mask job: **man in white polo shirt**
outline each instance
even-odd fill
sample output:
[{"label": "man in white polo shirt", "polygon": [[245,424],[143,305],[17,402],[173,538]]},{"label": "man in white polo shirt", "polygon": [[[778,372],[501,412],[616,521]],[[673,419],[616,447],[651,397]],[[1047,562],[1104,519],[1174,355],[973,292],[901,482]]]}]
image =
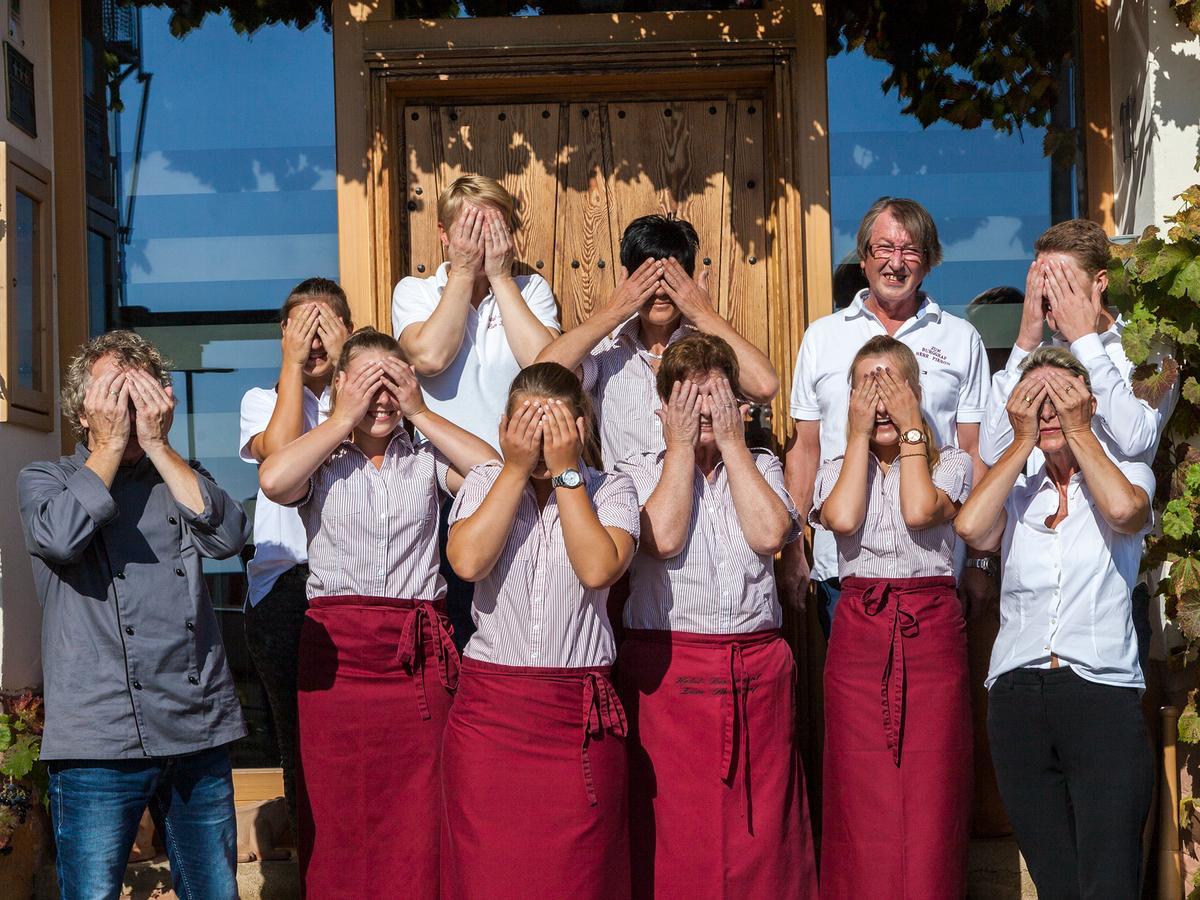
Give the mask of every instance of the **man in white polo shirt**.
[{"label": "man in white polo shirt", "polygon": [[[539,274],[515,275],[513,232],[518,225],[513,196],[493,178],[469,174],[455,179],[438,198],[438,232],[449,259],[431,277],[404,277],[394,289],[392,308],[393,332],[420,382],[427,407],[497,448],[498,428],[512,379],[560,334],[556,302],[549,284]],[[443,507],[439,535],[443,576],[448,581],[447,608],[460,650],[474,629],[470,614],[472,586],[458,578],[445,559],[447,502]]]},{"label": "man in white polo shirt", "polygon": [[[921,368],[922,407],[940,445],[961,447],[974,457],[977,478],[983,473],[978,456],[979,429],[986,404],[989,378],[986,350],[978,332],[965,320],[945,312],[919,289],[928,272],[940,262],[942,253],[933,217],[919,203],[908,199],[882,198],[869,209],[858,228],[858,254],[869,285],[857,294],[849,307],[813,322],[805,332],[796,365],[790,404],[796,433],[786,453],[786,485],[803,516],[811,507],[815,474],[821,462],[844,454],[849,396],[848,368],[856,352],[871,336],[888,334],[909,346],[916,355]],[[781,588],[794,605],[800,607],[810,578],[816,583],[821,623],[828,635],[838,594],[836,547],[831,535],[818,527],[814,532],[813,565],[810,575],[800,541],[784,551]],[[960,577],[960,594],[974,603],[995,592],[994,556],[971,562]]]}]

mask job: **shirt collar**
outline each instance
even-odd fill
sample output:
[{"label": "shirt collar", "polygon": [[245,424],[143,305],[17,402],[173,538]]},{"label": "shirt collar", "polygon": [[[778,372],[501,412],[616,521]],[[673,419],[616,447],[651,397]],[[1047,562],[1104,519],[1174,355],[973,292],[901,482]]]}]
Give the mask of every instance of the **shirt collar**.
[{"label": "shirt collar", "polygon": [[[450,266],[450,262],[443,262],[438,268],[434,275],[435,284],[438,289],[439,297],[442,290],[447,286]],[[480,302],[478,308],[471,303],[468,308],[468,315],[472,311],[477,313],[482,308],[495,301],[494,294],[489,287],[489,291]]]},{"label": "shirt collar", "polygon": [[[143,474],[154,466],[147,455],[143,452],[142,456],[132,465],[121,464],[118,468],[117,475]],[[81,468],[91,456],[91,450],[82,442],[77,442],[75,452],[72,458]]]},{"label": "shirt collar", "polygon": [[[877,321],[876,315],[865,307],[865,301],[869,293],[869,288],[864,288],[859,291],[846,309],[846,319],[851,319],[859,317],[868,317]],[[927,317],[940,322],[942,312],[940,306],[928,295],[922,291],[919,295],[919,303],[913,319],[918,320]]]},{"label": "shirt collar", "polygon": [[[384,455],[385,462],[392,457],[410,454],[414,449],[414,444],[406,429],[400,424],[393,433],[390,439]],[[343,454],[351,450],[366,458],[365,452],[353,442],[352,437],[347,437],[339,446],[335,453]]]}]

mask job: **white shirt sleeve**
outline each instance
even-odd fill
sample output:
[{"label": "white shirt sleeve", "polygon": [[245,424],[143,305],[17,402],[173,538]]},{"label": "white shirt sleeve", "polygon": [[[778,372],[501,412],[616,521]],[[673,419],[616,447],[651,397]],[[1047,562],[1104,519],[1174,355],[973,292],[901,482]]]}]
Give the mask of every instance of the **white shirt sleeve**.
[{"label": "white shirt sleeve", "polygon": [[522,295],[529,308],[542,324],[549,328],[561,333],[557,306],[551,287],[543,277],[537,274],[532,274],[529,278]]},{"label": "white shirt sleeve", "polygon": [[269,423],[277,401],[277,393],[273,390],[261,388],[251,388],[242,398],[240,410],[240,435],[239,456],[242,460],[255,465],[259,464],[250,451],[250,444],[254,438],[265,431]]},{"label": "white shirt sleeve", "polygon": [[1013,440],[1013,433],[1006,409],[1008,400],[1020,377],[1019,365],[1029,353],[1014,345],[1004,368],[997,372],[992,378],[980,432],[980,458],[985,465],[993,466]]},{"label": "white shirt sleeve", "polygon": [[967,373],[960,383],[956,421],[960,423],[980,423],[984,417],[987,405],[989,384],[989,371],[986,350],[981,337],[973,326],[967,325],[970,331],[970,349]]},{"label": "white shirt sleeve", "polygon": [[394,337],[399,340],[404,330],[411,325],[426,321],[430,316],[437,305],[440,295],[435,285],[430,283],[434,280],[409,276],[402,279],[394,289],[392,303],[392,320]]},{"label": "white shirt sleeve", "polygon": [[1096,398],[1098,423],[1126,457],[1137,458],[1153,450],[1159,441],[1160,412],[1134,395],[1131,384],[1123,377],[1106,350],[1099,334],[1088,334],[1070,344],[1070,350],[1088,369],[1093,394]]},{"label": "white shirt sleeve", "polygon": [[810,337],[813,332],[811,327],[805,333],[798,354],[794,373],[790,403],[790,414],[794,420],[812,421],[821,419],[821,411],[815,388],[815,378],[816,350]]}]

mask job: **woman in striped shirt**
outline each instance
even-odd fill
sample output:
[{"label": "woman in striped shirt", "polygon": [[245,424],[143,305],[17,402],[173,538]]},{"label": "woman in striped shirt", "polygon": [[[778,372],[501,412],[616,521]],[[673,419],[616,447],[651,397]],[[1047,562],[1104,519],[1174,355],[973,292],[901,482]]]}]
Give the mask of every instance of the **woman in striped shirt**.
[{"label": "woman in striped shirt", "polygon": [[[346,340],[334,377],[333,409],[327,420],[267,458],[260,471],[261,490],[272,500],[298,507],[308,537],[309,607],[301,635],[298,678],[300,863],[305,894],[316,899],[375,896],[382,884],[403,884],[408,897],[439,898],[440,743],[457,677],[458,660],[445,619],[437,542],[439,492],[454,493],[471,467],[495,456],[488,444],[425,408],[413,370],[401,360],[395,339],[365,327]],[[405,418],[418,424],[425,439],[415,445],[403,425]]]},{"label": "woman in striped shirt", "polygon": [[782,617],[773,571],[773,555],[800,534],[796,510],[784,487],[781,461],[768,450],[748,448],[744,432],[744,412],[730,386],[738,383],[738,361],[731,346],[719,337],[695,333],[668,346],[656,375],[665,450],[632,457],[617,466],[634,479],[642,505],[642,540],[631,570],[631,596],[624,610],[625,639],[620,651],[619,680],[631,723],[630,819],[634,897],[816,898],[816,870],[801,767],[795,740],[795,662],[780,632]]},{"label": "woman in striped shirt", "polygon": [[821,888],[824,898],[886,897],[958,900],[964,896],[972,778],[972,750],[965,622],[954,579],[954,519],[971,486],[971,458],[957,447],[936,448],[920,407],[920,368],[909,347],[886,335],[868,340],[853,359],[846,454],[823,464],[817,474],[811,518],[835,534],[843,590],[832,629],[825,669],[825,735]]},{"label": "woman in striped shirt", "polygon": [[452,509],[447,555],[456,573],[476,584],[472,611],[477,630],[465,648],[460,686],[445,733],[443,779],[445,800],[443,880],[447,897],[569,897],[573,900],[619,900],[629,895],[625,718],[609,676],[616,649],[605,607],[609,586],[628,568],[639,530],[636,492],[628,476],[597,471],[590,406],[575,374],[552,362],[525,368],[513,382],[499,435],[505,463],[477,466],[468,475]]}]

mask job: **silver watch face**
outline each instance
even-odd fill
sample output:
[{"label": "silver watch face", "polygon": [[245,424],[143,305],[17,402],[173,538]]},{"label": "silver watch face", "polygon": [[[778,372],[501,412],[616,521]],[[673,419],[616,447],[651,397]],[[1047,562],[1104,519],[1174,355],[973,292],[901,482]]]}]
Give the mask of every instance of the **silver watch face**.
[{"label": "silver watch face", "polygon": [[558,484],[568,488],[576,488],[582,484],[582,477],[579,471],[573,468],[565,470],[554,480]]},{"label": "silver watch face", "polygon": [[912,444],[924,442],[924,435],[922,431],[918,429],[908,429],[903,435],[905,442]]}]

